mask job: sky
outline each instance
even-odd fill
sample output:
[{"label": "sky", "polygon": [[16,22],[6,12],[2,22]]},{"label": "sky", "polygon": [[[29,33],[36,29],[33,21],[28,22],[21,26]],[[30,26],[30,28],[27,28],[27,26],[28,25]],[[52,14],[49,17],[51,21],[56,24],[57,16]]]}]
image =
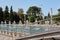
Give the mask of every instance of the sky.
[{"label": "sky", "polygon": [[0,0],[0,7],[4,8],[2,9],[5,10],[5,6],[7,5],[10,9],[11,5],[13,6],[13,10],[17,12],[18,12],[18,8],[22,8],[23,9],[25,14],[26,14],[26,12],[30,6],[35,6],[43,8],[42,9],[42,11],[44,15],[48,15],[48,12],[50,12],[51,7],[53,11],[53,15],[58,13],[57,9],[60,8],[60,0]]}]

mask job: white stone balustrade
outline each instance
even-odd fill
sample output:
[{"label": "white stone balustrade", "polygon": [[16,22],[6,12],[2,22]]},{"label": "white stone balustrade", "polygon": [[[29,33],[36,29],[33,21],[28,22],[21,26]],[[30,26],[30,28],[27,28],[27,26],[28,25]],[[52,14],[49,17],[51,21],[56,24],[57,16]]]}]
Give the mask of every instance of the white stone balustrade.
[{"label": "white stone balustrade", "polygon": [[18,37],[22,37],[24,35],[21,33],[13,32],[3,31],[5,30],[0,30],[0,34],[3,35],[10,36],[14,38],[14,39]]}]

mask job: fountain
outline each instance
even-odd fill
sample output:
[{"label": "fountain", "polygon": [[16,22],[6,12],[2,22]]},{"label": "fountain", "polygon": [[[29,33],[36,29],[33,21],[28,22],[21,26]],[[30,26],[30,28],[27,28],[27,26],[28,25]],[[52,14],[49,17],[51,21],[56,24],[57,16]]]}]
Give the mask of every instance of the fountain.
[{"label": "fountain", "polygon": [[3,21],[1,21],[1,24],[3,24]]},{"label": "fountain", "polygon": [[11,22],[9,20],[9,25],[11,25]]},{"label": "fountain", "polygon": [[15,21],[12,23],[15,24]]},{"label": "fountain", "polygon": [[5,23],[6,25],[6,20]]},{"label": "fountain", "polygon": [[19,21],[19,24],[21,24],[21,21]]},{"label": "fountain", "polygon": [[3,21],[2,20],[0,25],[2,26],[3,25]]}]

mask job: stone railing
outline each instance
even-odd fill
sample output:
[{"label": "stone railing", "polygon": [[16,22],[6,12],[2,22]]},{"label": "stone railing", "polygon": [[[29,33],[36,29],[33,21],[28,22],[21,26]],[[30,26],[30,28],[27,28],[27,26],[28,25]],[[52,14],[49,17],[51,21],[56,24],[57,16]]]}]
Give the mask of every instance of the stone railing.
[{"label": "stone railing", "polygon": [[0,35],[5,35],[6,36],[14,38],[12,39],[14,40],[18,37],[21,37],[26,36],[22,33],[12,32],[1,30],[0,31]]}]

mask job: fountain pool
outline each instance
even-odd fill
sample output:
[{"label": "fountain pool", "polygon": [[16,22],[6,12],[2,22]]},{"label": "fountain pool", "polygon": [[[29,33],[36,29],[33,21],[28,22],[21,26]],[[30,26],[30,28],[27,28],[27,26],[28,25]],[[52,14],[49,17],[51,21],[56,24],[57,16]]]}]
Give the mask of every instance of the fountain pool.
[{"label": "fountain pool", "polygon": [[28,25],[22,26],[15,25],[11,24],[13,25],[9,25],[5,24],[7,25],[0,25],[0,30],[4,30],[12,32],[18,32],[23,33],[34,34],[38,34],[38,33],[47,31],[58,30],[60,29],[60,27],[52,27],[44,26],[46,27],[34,26],[26,26]]}]

